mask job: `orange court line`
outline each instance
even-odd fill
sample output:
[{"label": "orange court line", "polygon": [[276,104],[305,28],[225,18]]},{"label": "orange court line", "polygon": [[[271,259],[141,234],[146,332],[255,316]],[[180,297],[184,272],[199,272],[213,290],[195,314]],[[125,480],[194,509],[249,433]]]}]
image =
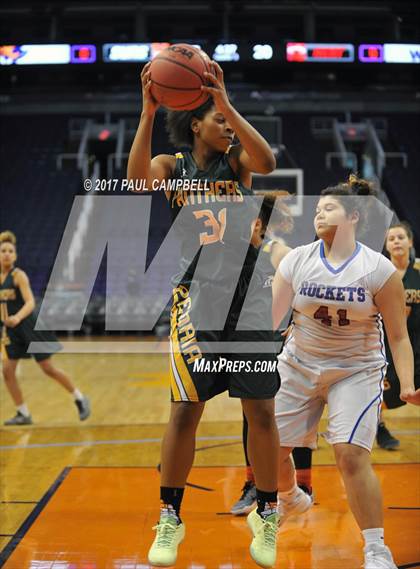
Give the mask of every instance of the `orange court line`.
[{"label": "orange court line", "polygon": [[[65,469],[0,555],[0,566],[8,569],[148,569],[147,552],[154,536],[152,529],[158,518],[159,496],[159,475],[156,469],[129,467],[76,467]],[[236,467],[205,467],[192,469],[189,482],[210,489],[206,491],[193,487],[187,487],[181,514],[187,529],[186,538],[179,548],[177,569],[251,569],[256,567],[249,555],[250,534],[244,518],[233,517],[227,512],[238,497],[243,483],[244,469]],[[287,521],[279,532],[277,568],[285,569],[356,569],[362,565],[362,538],[346,503],[344,487],[335,466],[316,466],[313,473],[316,505],[305,515]],[[416,464],[374,466],[384,491],[385,523],[385,536],[399,567],[415,567],[420,561],[419,533],[420,503],[420,473]]]}]

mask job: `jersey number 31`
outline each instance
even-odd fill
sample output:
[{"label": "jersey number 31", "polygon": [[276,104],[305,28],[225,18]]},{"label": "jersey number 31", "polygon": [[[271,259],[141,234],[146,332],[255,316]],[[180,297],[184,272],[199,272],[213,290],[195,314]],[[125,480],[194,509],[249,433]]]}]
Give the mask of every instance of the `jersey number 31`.
[{"label": "jersey number 31", "polygon": [[218,242],[222,242],[226,227],[226,208],[219,211],[217,219],[214,214],[210,209],[206,209],[193,212],[194,216],[198,219],[205,218],[204,226],[211,229],[211,233],[204,232],[200,233],[200,245],[206,245]]}]

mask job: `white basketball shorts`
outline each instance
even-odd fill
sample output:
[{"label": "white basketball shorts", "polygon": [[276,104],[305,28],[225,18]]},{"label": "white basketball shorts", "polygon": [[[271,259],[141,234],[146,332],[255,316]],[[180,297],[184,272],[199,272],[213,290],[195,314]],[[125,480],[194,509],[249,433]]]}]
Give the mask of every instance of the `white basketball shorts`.
[{"label": "white basketball shorts", "polygon": [[275,398],[275,412],[281,447],[308,447],[313,449],[317,447],[318,427],[325,405],[328,405],[328,430],[323,435],[330,444],[351,443],[371,451],[376,434],[383,394],[383,385],[386,369],[386,364],[380,369],[355,370],[333,369],[315,370],[306,366],[302,362],[283,353],[278,359],[278,369],[281,380],[281,386]]}]

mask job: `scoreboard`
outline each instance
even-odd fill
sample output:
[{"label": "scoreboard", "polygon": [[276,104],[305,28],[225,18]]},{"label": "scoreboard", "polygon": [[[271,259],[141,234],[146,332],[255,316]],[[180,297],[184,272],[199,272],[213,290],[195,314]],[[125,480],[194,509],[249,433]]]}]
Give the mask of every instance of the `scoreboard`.
[{"label": "scoreboard", "polygon": [[263,64],[267,62],[274,64],[320,64],[325,63],[352,64],[420,64],[420,44],[386,44],[319,43],[297,42],[261,42],[256,44],[248,42],[213,42],[189,39],[169,42],[111,43],[95,45],[89,43],[81,44],[40,44],[0,45],[0,65],[22,65],[120,63],[147,62],[152,60],[159,52],[173,43],[189,43],[202,49],[215,61],[234,64],[240,62],[248,64]]}]

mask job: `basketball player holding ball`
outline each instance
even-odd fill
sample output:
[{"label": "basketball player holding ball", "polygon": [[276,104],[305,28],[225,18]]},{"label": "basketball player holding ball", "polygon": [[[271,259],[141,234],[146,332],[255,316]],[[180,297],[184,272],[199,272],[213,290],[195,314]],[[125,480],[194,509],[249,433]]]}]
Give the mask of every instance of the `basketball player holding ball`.
[{"label": "basketball player holding ball", "polygon": [[[249,514],[248,523],[254,535],[250,549],[254,562],[263,567],[272,567],[276,560],[278,435],[274,418],[274,397],[279,387],[278,372],[253,373],[237,372],[221,374],[194,371],[193,363],[182,349],[182,325],[185,315],[195,322],[209,306],[216,313],[218,300],[226,295],[225,274],[234,265],[237,254],[231,247],[231,235],[250,243],[251,223],[257,213],[245,198],[252,195],[251,184],[252,172],[267,174],[275,168],[275,158],[268,143],[233,107],[226,92],[222,70],[216,62],[209,62],[209,71],[203,71],[201,90],[206,100],[200,107],[187,111],[170,111],[167,116],[167,126],[171,140],[175,146],[189,149],[174,155],[151,156],[151,141],[155,115],[159,105],[152,93],[151,65],[147,64],[141,73],[143,105],[139,126],[129,155],[128,176],[129,180],[144,180],[147,188],[151,189],[153,180],[162,181],[181,178],[185,180],[197,179],[211,185],[210,198],[203,193],[183,190],[165,192],[173,219],[185,208],[187,212],[187,227],[180,227],[181,253],[180,274],[174,292],[171,322],[171,341],[175,348],[171,354],[171,409],[169,422],[162,444],[161,469],[161,508],[156,537],[148,555],[149,563],[156,566],[170,566],[176,563],[178,545],[184,538],[186,528],[179,515],[186,481],[193,463],[196,431],[207,400],[228,389],[231,396],[240,398],[249,425],[248,448],[257,486],[257,509]],[[208,342],[233,340],[229,330],[209,331],[196,328],[197,346]],[[211,273],[208,277],[196,274],[197,259],[196,248],[191,252],[191,244],[194,239],[200,242],[199,255],[210,253]],[[235,359],[243,355],[247,358],[277,360],[272,332],[268,337],[256,331],[256,340],[272,340],[272,352],[265,354],[235,354]],[[218,360],[220,353],[202,353],[206,358]],[[189,294],[193,284],[198,286],[198,294]],[[168,104],[179,107],[176,96]],[[239,145],[232,146],[234,136],[239,139]],[[185,66],[192,61],[187,56]]]}]

